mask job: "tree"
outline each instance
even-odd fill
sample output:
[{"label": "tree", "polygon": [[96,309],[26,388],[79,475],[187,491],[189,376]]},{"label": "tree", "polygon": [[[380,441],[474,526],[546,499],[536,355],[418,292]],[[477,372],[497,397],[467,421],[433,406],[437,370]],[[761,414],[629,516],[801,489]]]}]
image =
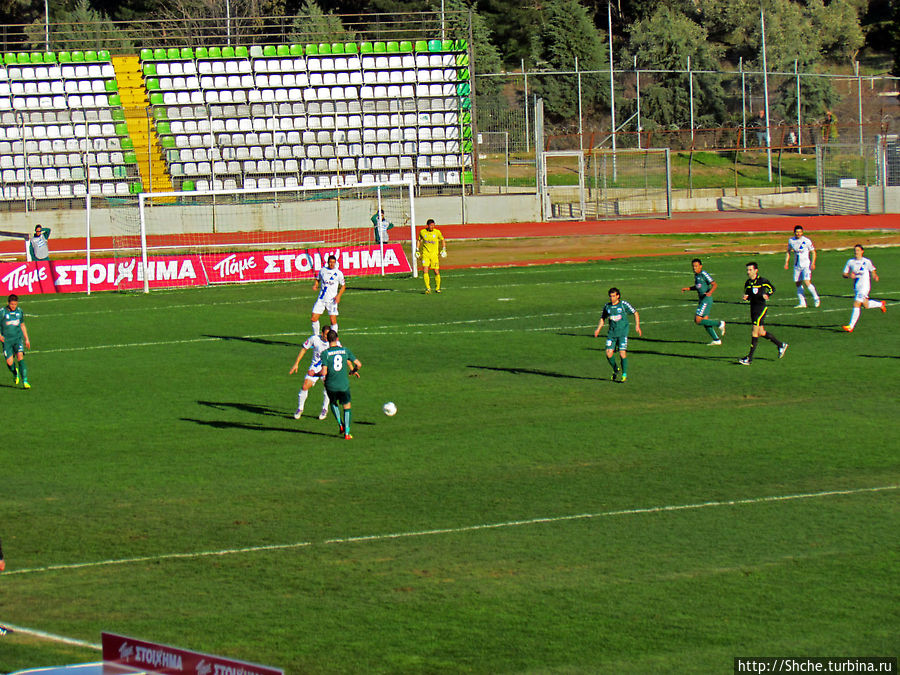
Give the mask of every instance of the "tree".
[{"label": "tree", "polygon": [[531,54],[531,35],[537,20],[537,11],[532,3],[519,0],[478,0],[476,4],[480,15],[484,17],[503,61],[507,66],[518,67],[522,59],[528,59]]},{"label": "tree", "polygon": [[[54,50],[83,49],[107,49],[119,51],[127,51],[135,49],[133,45],[112,22],[106,14],[96,10],[90,5],[89,0],[77,0],[72,10],[57,7],[50,18],[53,24],[49,49]],[[43,17],[34,20],[26,30],[27,39],[34,50],[43,50],[45,45],[46,29]]]},{"label": "tree", "polygon": [[340,17],[330,12],[323,11],[315,0],[303,0],[294,19],[289,37],[292,42],[354,42],[357,38],[355,32],[346,29]]},{"label": "tree", "polygon": [[[547,0],[539,14],[540,21],[532,40],[531,54],[534,64],[542,69],[570,71],[574,70],[576,56],[580,71],[608,71],[608,62],[603,35],[597,31],[586,9],[576,0]],[[572,74],[538,77],[533,79],[535,93],[544,98],[545,112],[549,117],[559,119],[570,119],[578,115],[578,91],[577,76]],[[608,79],[596,73],[582,75],[581,82],[583,113],[589,113],[591,108],[608,105]]]},{"label": "tree", "polygon": [[[686,69],[689,56],[692,70],[719,70],[720,49],[708,41],[706,30],[679,11],[664,6],[657,9],[650,18],[636,22],[630,29],[629,53],[637,59],[638,68],[667,70],[673,72],[653,74],[653,83],[642,88],[641,97],[643,116],[661,126],[690,127],[690,96],[691,84]],[[713,126],[725,122],[725,93],[718,77],[710,74],[698,73],[693,75],[694,126]]]}]

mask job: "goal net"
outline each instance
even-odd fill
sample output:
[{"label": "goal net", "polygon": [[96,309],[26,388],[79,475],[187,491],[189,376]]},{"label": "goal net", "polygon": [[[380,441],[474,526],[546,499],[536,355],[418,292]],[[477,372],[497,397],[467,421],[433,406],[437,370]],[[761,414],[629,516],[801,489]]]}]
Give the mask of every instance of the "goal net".
[{"label": "goal net", "polygon": [[[414,195],[412,181],[375,183],[345,187],[282,187],[251,190],[236,189],[199,192],[143,193],[131,204],[124,204],[112,210],[113,250],[118,266],[126,271],[117,287],[148,290],[152,287],[172,287],[313,277],[331,253],[338,256],[338,265],[347,275],[380,274],[411,270],[404,252],[411,252],[415,233]],[[381,211],[389,226],[386,237],[376,237],[374,217]]]}]

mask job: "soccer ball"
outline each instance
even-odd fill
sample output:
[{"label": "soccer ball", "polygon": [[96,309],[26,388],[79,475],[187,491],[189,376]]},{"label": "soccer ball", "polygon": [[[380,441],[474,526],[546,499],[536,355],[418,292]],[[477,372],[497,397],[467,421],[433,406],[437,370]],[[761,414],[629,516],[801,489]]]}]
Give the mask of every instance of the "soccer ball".
[{"label": "soccer ball", "polygon": [[390,416],[394,416],[397,412],[397,406],[392,402],[388,402],[383,405],[383,411],[385,415]]}]

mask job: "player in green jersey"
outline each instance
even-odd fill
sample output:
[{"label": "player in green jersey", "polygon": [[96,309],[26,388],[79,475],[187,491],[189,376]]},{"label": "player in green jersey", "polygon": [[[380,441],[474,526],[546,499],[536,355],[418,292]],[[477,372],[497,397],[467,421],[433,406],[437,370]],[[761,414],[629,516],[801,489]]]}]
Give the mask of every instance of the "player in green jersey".
[{"label": "player in green jersey", "polygon": [[13,375],[15,384],[22,382],[25,389],[31,389],[27,375],[27,367],[24,357],[25,348],[30,349],[30,342],[24,320],[24,313],[18,306],[18,296],[10,293],[7,306],[0,310],[0,340],[3,344],[3,350],[7,365]]},{"label": "player in green jersey", "polygon": [[324,381],[325,388],[329,398],[332,412],[339,424],[339,434],[348,440],[353,439],[350,433],[351,423],[351,400],[349,380],[350,374],[358,377],[361,363],[349,349],[339,344],[337,333],[330,329],[325,336],[330,346],[321,353],[322,368],[320,374]]},{"label": "player in green jersey", "polygon": [[628,315],[632,314],[635,318],[635,326],[638,336],[642,336],[639,313],[630,303],[621,299],[619,288],[612,287],[608,292],[610,302],[605,305],[597,328],[593,335],[598,338],[606,319],[610,320],[606,342],[606,356],[613,370],[612,381],[616,380],[618,373],[618,369],[615,358],[615,352],[618,348],[621,364],[621,382],[627,382],[627,346],[629,327]]},{"label": "player in green jersey", "polygon": [[725,322],[711,319],[710,315],[713,302],[712,294],[717,290],[717,283],[710,274],[702,269],[702,262],[698,257],[691,261],[694,274],[694,286],[682,287],[681,292],[696,290],[698,294],[698,304],[695,314],[695,323],[704,327],[712,339],[709,345],[713,346],[722,345],[720,336],[715,331],[716,326],[721,332],[721,336],[725,335]]}]

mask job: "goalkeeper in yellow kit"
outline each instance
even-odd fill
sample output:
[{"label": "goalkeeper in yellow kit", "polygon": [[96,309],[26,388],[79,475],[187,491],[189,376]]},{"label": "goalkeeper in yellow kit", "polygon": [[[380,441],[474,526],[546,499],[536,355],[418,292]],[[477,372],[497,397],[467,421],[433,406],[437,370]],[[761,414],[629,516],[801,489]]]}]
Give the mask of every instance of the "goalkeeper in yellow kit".
[{"label": "goalkeeper in yellow kit", "polygon": [[446,243],[440,230],[436,229],[434,220],[429,218],[424,229],[420,230],[417,243],[417,255],[422,266],[426,290],[426,294],[431,292],[429,268],[433,268],[435,276],[435,291],[441,294],[440,257],[446,257]]}]

